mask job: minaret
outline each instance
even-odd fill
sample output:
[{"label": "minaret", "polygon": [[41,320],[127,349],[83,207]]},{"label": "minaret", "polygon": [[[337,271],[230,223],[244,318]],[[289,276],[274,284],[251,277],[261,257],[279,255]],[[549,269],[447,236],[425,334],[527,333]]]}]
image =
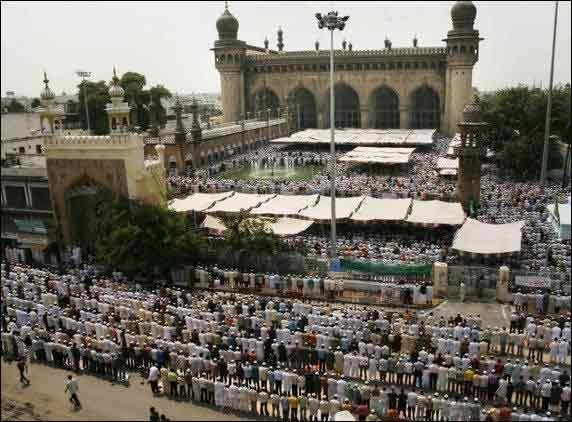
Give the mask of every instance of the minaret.
[{"label": "minaret", "polygon": [[277,33],[277,39],[278,43],[277,44],[278,50],[279,52],[283,52],[284,45],[283,40],[283,31],[281,27],[279,26]]},{"label": "minaret", "polygon": [[267,53],[269,49],[269,41],[267,37],[265,37],[264,44],[264,46]]},{"label": "minaret", "polygon": [[216,25],[219,38],[215,41],[213,50],[215,54],[215,65],[220,74],[221,86],[221,95],[223,111],[223,117],[225,122],[230,122],[238,120],[239,116],[245,113],[245,79],[243,65],[246,52],[246,43],[237,39],[239,24],[238,20],[231,14],[228,8],[228,2],[225,2],[225,9],[223,13],[217,20]]},{"label": "minaret", "polygon": [[173,110],[175,111],[176,117],[175,141],[178,144],[186,144],[186,131],[182,119],[182,115],[183,107],[180,101],[179,95],[177,96]]},{"label": "minaret", "polygon": [[130,126],[130,109],[127,102],[123,102],[124,96],[124,91],[119,83],[119,79],[116,74],[116,70],[114,66],[113,71],[113,76],[109,90],[109,94],[111,98],[111,104],[107,104],[106,109],[108,119],[109,129],[111,133],[119,131],[120,132],[127,131]]},{"label": "minaret", "polygon": [[[43,134],[53,135],[56,131],[56,123],[58,123],[60,133],[63,129],[63,119],[65,115],[61,111],[56,109],[55,102],[55,94],[49,87],[49,81],[46,73],[44,70],[44,78],[43,82],[45,86],[40,95],[41,103],[42,107],[39,109],[41,130]],[[47,120],[49,127],[47,128],[44,127],[44,119]]]},{"label": "minaret", "polygon": [[346,39],[343,39],[342,44],[342,50],[346,50],[347,46],[347,42]]},{"label": "minaret", "polygon": [[459,129],[461,142],[460,146],[455,148],[455,152],[459,160],[459,167],[457,179],[457,196],[463,207],[466,211],[470,210],[471,200],[476,208],[479,205],[480,197],[481,162],[486,153],[486,149],[482,144],[484,130],[488,124],[482,121],[481,110],[479,104],[471,103],[465,106],[463,110],[463,119],[457,124]]},{"label": "minaret", "polygon": [[199,116],[199,110],[198,103],[194,97],[191,106],[192,120],[191,133],[191,137],[193,142],[200,142],[202,139],[202,130],[200,124],[198,114]]},{"label": "minaret", "polygon": [[457,1],[451,9],[451,16],[453,27],[448,33],[445,40],[447,47],[447,57],[445,112],[442,127],[448,136],[453,137],[456,132],[457,124],[462,118],[463,107],[467,104],[472,102],[472,74],[474,65],[478,61],[479,49],[479,42],[484,39],[479,37],[479,31],[473,28],[477,12],[475,5],[470,1]]}]

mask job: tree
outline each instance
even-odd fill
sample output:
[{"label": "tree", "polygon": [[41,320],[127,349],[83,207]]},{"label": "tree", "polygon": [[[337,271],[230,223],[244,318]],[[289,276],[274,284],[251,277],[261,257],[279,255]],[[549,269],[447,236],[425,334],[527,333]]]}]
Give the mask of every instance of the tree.
[{"label": "tree", "polygon": [[[496,153],[500,168],[521,179],[536,178],[539,171],[543,148],[543,140],[546,114],[547,90],[522,86],[518,86],[476,96],[476,102],[480,104],[483,112],[483,118],[490,126],[485,140],[486,146]],[[551,118],[551,133],[566,143],[570,143],[569,116],[568,112],[570,101],[570,83],[563,86],[556,86],[553,90],[553,102]],[[555,168],[561,165],[561,158],[557,150],[555,140],[551,139],[549,162],[549,169]]]},{"label": "tree", "polygon": [[109,133],[109,127],[106,109],[107,104],[110,103],[109,88],[105,81],[93,82],[85,80],[78,85],[79,93],[79,108],[81,127],[87,130],[87,123],[86,119],[84,95],[87,90],[88,109],[90,121],[90,127],[94,134],[99,135],[105,135]]},{"label": "tree", "polygon": [[221,219],[226,228],[224,235],[226,245],[235,251],[242,253],[255,254],[273,254],[277,252],[280,246],[280,239],[272,231],[269,226],[274,220],[270,218],[259,218],[250,216],[246,211],[242,211],[236,214],[226,214]]},{"label": "tree", "polygon": [[7,108],[8,113],[18,113],[25,112],[25,106],[21,103],[15,99],[12,99],[8,105]]},{"label": "tree", "polygon": [[141,275],[150,280],[158,276],[169,280],[172,269],[178,268],[184,265],[193,264],[204,258],[206,250],[206,243],[202,235],[188,226],[185,217],[160,206],[135,203],[124,199],[113,201],[106,214],[101,217],[103,222],[99,228],[100,235],[96,249],[98,261],[111,269],[122,271],[131,276]]},{"label": "tree", "polygon": [[132,113],[131,120],[134,126],[139,126],[141,129],[146,130],[149,123],[149,118],[147,110],[143,106],[147,103],[143,99],[143,89],[146,84],[146,79],[144,75],[136,72],[127,72],[122,75],[119,83],[125,92],[125,97],[131,106],[132,108]]},{"label": "tree", "polygon": [[150,104],[150,112],[155,114],[155,118],[157,123],[163,128],[164,128],[167,120],[166,115],[166,111],[161,102],[161,98],[171,98],[172,96],[171,92],[162,85],[157,85],[149,89],[150,99],[152,99],[152,104]]},{"label": "tree", "polygon": [[[499,169],[504,172],[519,180],[536,180],[539,178],[544,145],[543,133],[537,130],[527,135],[522,135],[518,136],[506,143],[498,158]],[[562,158],[560,154],[556,139],[551,137],[549,147],[549,169],[561,167],[562,163]]]},{"label": "tree", "polygon": [[33,98],[32,102],[31,103],[31,108],[33,109],[39,107],[41,104],[41,102],[39,98]]}]

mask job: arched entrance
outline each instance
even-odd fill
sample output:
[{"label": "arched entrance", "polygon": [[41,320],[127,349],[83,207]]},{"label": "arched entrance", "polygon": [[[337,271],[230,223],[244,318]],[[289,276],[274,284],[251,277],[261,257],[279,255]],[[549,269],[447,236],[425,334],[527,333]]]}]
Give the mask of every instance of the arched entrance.
[{"label": "arched entrance", "polygon": [[277,111],[280,107],[280,102],[279,98],[275,92],[271,89],[267,87],[263,87],[256,91],[249,99],[248,112],[253,113],[256,118],[256,112],[262,112],[262,117],[266,117],[266,110],[269,109],[271,110],[270,116],[275,116]]},{"label": "arched entrance", "polygon": [[400,128],[399,101],[398,97],[395,91],[388,87],[383,86],[378,88],[371,93],[369,101],[369,127],[374,128],[379,128],[383,129],[390,128]]},{"label": "arched entrance", "polygon": [[[361,126],[360,121],[360,104],[358,95],[354,89],[345,83],[341,83],[334,86],[335,104],[335,127],[340,128],[358,128]],[[329,91],[328,89],[327,98],[327,114],[325,119],[327,128],[330,126],[330,102]]]},{"label": "arched entrance", "polygon": [[87,177],[83,177],[70,187],[64,194],[71,234],[72,243],[79,246],[88,253],[94,253],[98,234],[105,219],[104,216],[107,208],[112,202],[113,195],[110,190]]},{"label": "arched entrance", "polygon": [[317,128],[316,108],[316,104],[314,96],[308,89],[301,87],[297,88],[291,93],[293,110],[289,110],[294,120],[294,126],[300,129],[313,128]]},{"label": "arched entrance", "polygon": [[174,156],[170,156],[168,161],[169,165],[168,170],[168,175],[171,176],[177,176],[177,162],[175,157]]},{"label": "arched entrance", "polygon": [[438,129],[440,126],[440,104],[439,95],[431,88],[427,86],[423,86],[414,90],[410,97],[410,128],[415,129],[421,129],[425,128],[430,129]]}]

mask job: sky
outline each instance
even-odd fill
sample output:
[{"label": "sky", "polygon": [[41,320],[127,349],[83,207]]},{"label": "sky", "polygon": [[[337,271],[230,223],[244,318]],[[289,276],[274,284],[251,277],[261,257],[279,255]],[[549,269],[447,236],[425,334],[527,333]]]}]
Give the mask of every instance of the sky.
[{"label": "sky", "polygon": [[[120,73],[136,71],[146,75],[148,85],[162,84],[175,93],[220,92],[220,81],[211,49],[217,36],[216,21],[224,9],[224,1],[198,2],[139,1],[135,2],[51,2],[1,1],[1,92],[15,91],[16,95],[38,96],[42,88],[43,70],[47,70],[51,88],[57,93],[74,93],[79,80],[74,71],[81,69],[91,71],[93,80],[110,80],[114,64]],[[339,1],[309,2],[249,2],[231,1],[228,8],[239,20],[238,38],[252,45],[263,46],[264,37],[268,37],[271,48],[276,48],[276,32],[279,25],[283,27],[285,50],[314,50],[314,40],[319,40],[322,48],[327,48],[329,37],[326,30],[317,29],[314,14],[335,9],[350,18],[345,30],[334,35],[337,49],[344,38],[352,42],[354,49],[382,49],[386,34],[392,41],[393,47],[411,46],[415,33],[421,46],[445,46],[442,40],[451,26],[450,9],[454,2],[357,2]],[[520,1],[514,2],[476,1],[477,15],[475,27],[485,39],[480,46],[480,58],[474,69],[473,85],[483,92],[519,84],[548,86],[554,14],[554,1]],[[571,66],[571,2],[560,1],[554,79],[556,83],[570,82]]]}]

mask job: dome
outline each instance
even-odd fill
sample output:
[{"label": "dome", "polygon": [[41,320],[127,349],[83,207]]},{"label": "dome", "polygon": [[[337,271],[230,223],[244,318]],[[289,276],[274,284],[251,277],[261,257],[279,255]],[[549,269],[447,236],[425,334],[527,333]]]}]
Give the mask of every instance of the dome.
[{"label": "dome", "polygon": [[238,20],[229,12],[228,8],[225,8],[225,10],[221,16],[217,20],[216,25],[220,40],[236,40],[239,26]]},{"label": "dome", "polygon": [[55,93],[50,89],[48,85],[49,81],[47,78],[46,72],[44,72],[44,78],[43,83],[44,81],[45,86],[40,95],[41,99],[46,100],[53,100],[55,97]]},{"label": "dome", "polygon": [[109,94],[111,98],[114,98],[119,97],[123,98],[124,94],[124,90],[123,89],[118,83],[118,80],[116,83],[114,80],[114,82],[110,88],[109,90]]},{"label": "dome", "polygon": [[463,113],[463,121],[470,123],[477,123],[482,121],[482,116],[481,109],[479,105],[475,103],[470,103],[464,106]]},{"label": "dome", "polygon": [[116,74],[116,70],[114,66],[113,73],[112,84],[110,88],[109,89],[109,94],[111,98],[119,98],[117,97],[123,98],[124,94],[124,90],[123,89],[120,85],[119,83],[119,79]]},{"label": "dome", "polygon": [[453,23],[453,27],[456,29],[472,29],[477,13],[475,5],[470,1],[457,1],[451,9],[451,16]]},{"label": "dome", "polygon": [[47,85],[42,91],[40,97],[44,100],[51,100],[55,98],[55,94]]}]

